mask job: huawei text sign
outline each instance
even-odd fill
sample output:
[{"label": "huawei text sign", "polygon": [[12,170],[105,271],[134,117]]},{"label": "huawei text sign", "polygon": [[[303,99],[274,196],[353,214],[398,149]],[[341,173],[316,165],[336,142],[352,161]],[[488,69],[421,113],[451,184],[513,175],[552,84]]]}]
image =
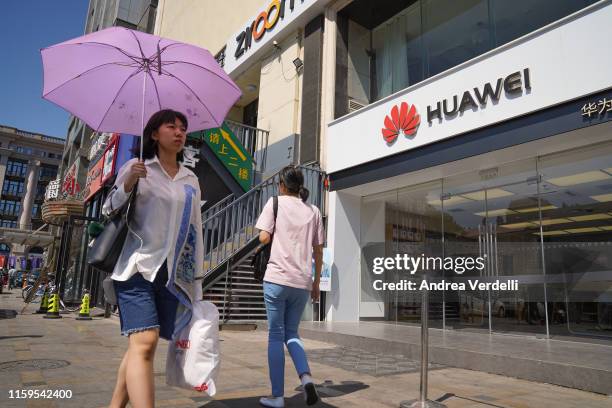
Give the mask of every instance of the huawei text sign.
[{"label": "huawei text sign", "polygon": [[427,121],[431,124],[433,120],[437,118],[441,122],[443,119],[448,120],[460,115],[467,110],[476,110],[485,107],[489,100],[494,104],[498,103],[503,90],[508,97],[520,96],[525,88],[526,93],[531,90],[531,85],[529,68],[526,68],[521,71],[514,72],[504,78],[497,78],[494,86],[489,82],[483,85],[481,88],[475,87],[471,90],[464,91],[462,95],[454,95],[451,100],[445,99],[427,107]]}]

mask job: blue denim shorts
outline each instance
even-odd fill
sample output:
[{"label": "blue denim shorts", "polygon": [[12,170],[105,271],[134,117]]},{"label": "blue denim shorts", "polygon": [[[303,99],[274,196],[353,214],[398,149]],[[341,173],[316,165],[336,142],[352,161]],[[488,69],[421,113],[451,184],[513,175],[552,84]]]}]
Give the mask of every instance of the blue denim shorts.
[{"label": "blue denim shorts", "polygon": [[113,281],[118,303],[122,336],[128,336],[133,333],[151,329],[159,328],[159,336],[165,339],[171,340],[174,329],[178,300],[165,286],[168,279],[167,262],[163,263],[153,282],[149,282],[138,272],[126,281]]}]

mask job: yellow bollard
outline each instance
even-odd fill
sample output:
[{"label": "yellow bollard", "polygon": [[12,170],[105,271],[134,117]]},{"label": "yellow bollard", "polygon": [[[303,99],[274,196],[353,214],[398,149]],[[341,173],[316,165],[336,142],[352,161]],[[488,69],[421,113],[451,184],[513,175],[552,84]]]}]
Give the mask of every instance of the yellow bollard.
[{"label": "yellow bollard", "polygon": [[41,299],[41,303],[39,309],[34,313],[39,314],[46,314],[48,310],[49,302],[48,303],[49,297],[48,291],[47,287],[45,287],[44,292]]},{"label": "yellow bollard", "polygon": [[59,308],[59,294],[57,293],[52,293],[50,297],[47,312],[47,314],[42,317],[49,319],[58,319],[63,317],[61,315],[60,317]]},{"label": "yellow bollard", "polygon": [[92,320],[91,316],[90,315],[90,296],[86,291],[83,297],[78,317],[76,317],[76,320]]}]

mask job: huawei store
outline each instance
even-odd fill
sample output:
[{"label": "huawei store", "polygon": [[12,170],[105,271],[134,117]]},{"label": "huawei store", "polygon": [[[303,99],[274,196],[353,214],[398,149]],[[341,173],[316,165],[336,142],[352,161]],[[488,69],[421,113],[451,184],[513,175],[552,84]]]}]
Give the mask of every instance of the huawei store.
[{"label": "huawei store", "polygon": [[[420,290],[376,290],[379,283],[421,278],[393,268],[373,273],[373,258],[402,256],[481,257],[484,267],[457,272],[438,268],[426,272],[432,281],[449,283],[444,290],[429,291],[430,327],[456,330],[612,339],[612,82],[610,53],[597,52],[597,44],[584,36],[584,26],[595,27],[607,38],[612,34],[612,6],[603,6],[566,18],[430,78],[392,94],[330,123],[327,130],[327,167],[330,178],[328,244],[333,250],[332,290],[327,297],[327,316],[330,321],[371,321],[420,324],[421,298]],[[453,290],[451,283],[464,284],[469,281],[518,283],[503,290],[471,289]]]}]

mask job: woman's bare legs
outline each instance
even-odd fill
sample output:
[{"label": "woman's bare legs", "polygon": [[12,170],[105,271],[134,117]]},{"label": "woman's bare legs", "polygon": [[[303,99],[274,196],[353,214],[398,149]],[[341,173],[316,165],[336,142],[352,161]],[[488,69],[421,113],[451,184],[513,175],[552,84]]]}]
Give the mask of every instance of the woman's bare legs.
[{"label": "woman's bare legs", "polygon": [[134,333],[129,336],[129,345],[126,364],[126,381],[130,404],[134,408],[154,408],[154,386],[153,365],[156,346],[159,338],[159,329],[152,329]]},{"label": "woman's bare legs", "polygon": [[126,372],[128,356],[128,351],[126,351],[119,367],[115,389],[113,393],[112,399],[109,408],[125,408],[129,400],[126,379]]}]

